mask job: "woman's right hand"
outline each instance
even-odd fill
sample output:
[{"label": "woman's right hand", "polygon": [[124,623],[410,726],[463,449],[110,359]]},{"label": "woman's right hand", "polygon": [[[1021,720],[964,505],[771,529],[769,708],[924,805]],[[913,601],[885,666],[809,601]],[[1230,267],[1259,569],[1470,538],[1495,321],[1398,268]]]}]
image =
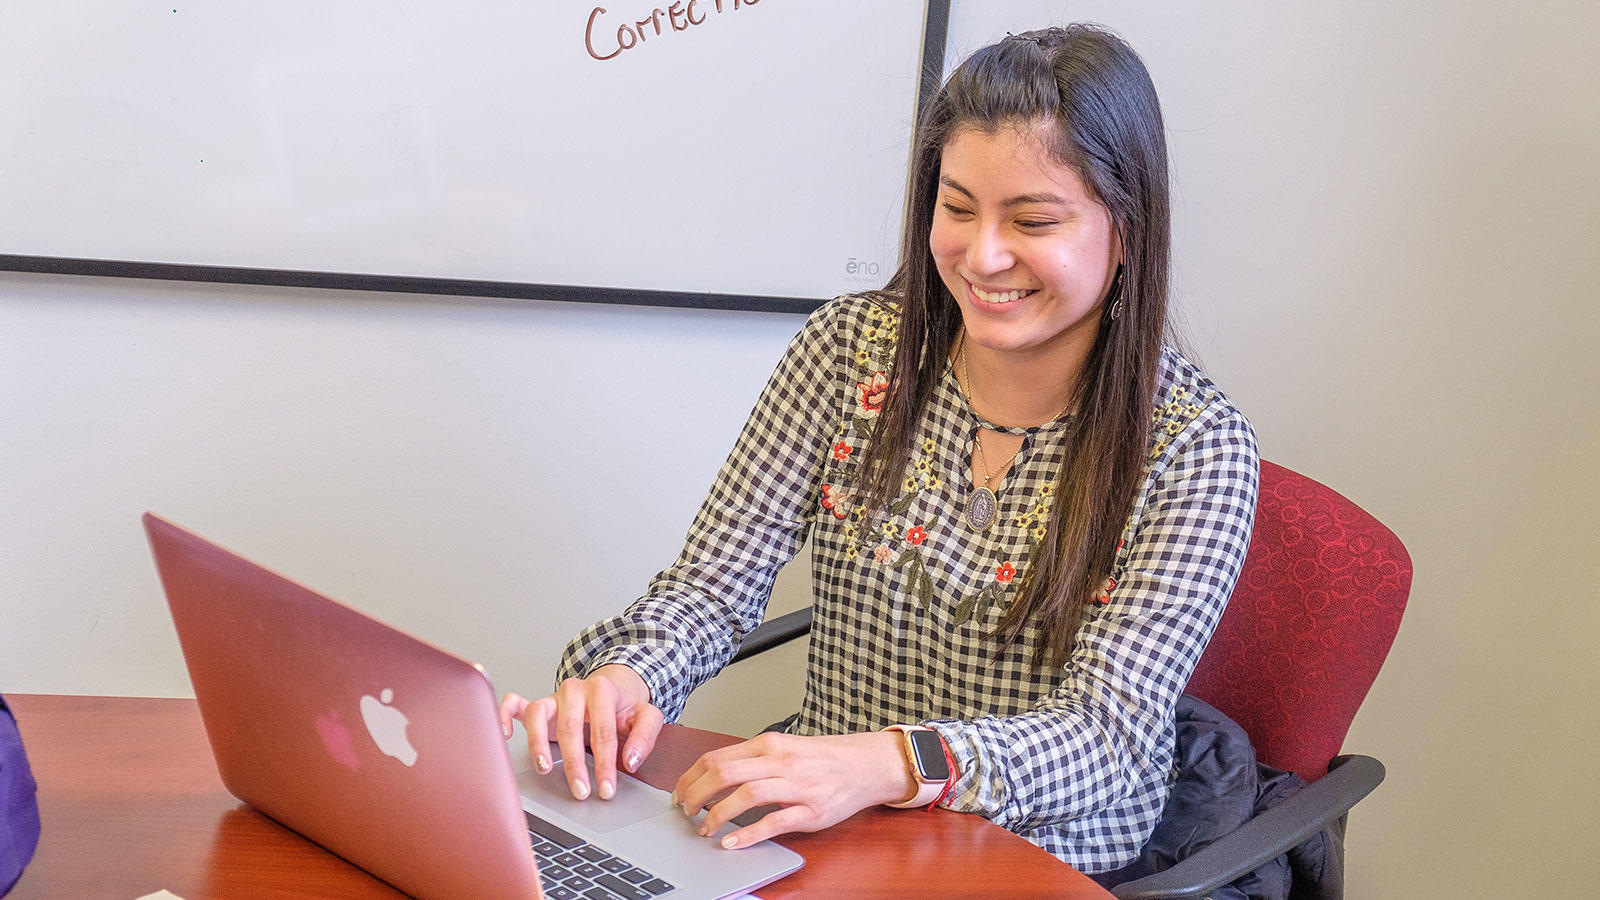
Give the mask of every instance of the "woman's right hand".
[{"label": "woman's right hand", "polygon": [[[628,772],[635,772],[654,747],[664,721],[663,713],[650,703],[650,689],[638,673],[623,664],[601,666],[584,679],[566,678],[552,695],[530,701],[514,693],[505,695],[499,709],[503,732],[510,737],[513,719],[521,719],[526,729],[529,750],[540,773],[551,771],[549,741],[553,738],[559,746],[565,774],[573,796],[581,801],[593,793],[606,800],[616,793],[616,772],[619,761]],[[594,756],[596,789],[591,787],[584,754],[586,728],[588,749]]]}]

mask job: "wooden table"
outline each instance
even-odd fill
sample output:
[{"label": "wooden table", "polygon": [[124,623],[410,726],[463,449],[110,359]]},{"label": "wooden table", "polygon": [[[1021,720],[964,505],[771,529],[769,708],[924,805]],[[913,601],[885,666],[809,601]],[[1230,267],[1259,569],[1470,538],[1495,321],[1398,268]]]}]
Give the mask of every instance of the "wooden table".
[{"label": "wooden table", "polygon": [[[6,695],[19,724],[39,788],[43,835],[38,852],[9,898],[105,897],[135,898],[164,888],[188,900],[213,897],[401,897],[394,889],[254,811],[229,795],[217,776],[197,710],[193,700],[25,695]],[[758,891],[763,900],[790,898],[1077,898],[1103,900],[1111,895],[1065,864],[1022,839],[979,817],[955,813],[870,809],[821,833],[786,836],[779,841],[807,858],[803,870]],[[692,728],[668,726],[640,777],[665,790],[703,752],[738,739]]]}]

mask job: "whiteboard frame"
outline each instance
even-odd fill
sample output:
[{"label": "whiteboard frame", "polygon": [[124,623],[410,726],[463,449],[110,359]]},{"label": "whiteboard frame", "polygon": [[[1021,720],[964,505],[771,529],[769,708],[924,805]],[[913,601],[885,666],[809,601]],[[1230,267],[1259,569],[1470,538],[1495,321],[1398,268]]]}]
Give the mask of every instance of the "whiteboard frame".
[{"label": "whiteboard frame", "polygon": [[[517,300],[530,300],[785,313],[810,313],[829,299],[706,292],[694,292],[459,278],[242,267],[0,253],[0,271],[341,290]],[[921,64],[914,121],[919,121],[928,98],[937,90],[942,78],[951,0],[927,0],[920,58]]]}]

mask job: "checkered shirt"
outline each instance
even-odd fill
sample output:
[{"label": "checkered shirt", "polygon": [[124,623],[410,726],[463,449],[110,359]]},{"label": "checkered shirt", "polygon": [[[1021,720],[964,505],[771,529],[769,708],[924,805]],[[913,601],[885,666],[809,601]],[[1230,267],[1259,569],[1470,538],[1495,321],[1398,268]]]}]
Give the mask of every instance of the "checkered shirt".
[{"label": "checkered shirt", "polygon": [[[761,622],[775,574],[811,537],[815,599],[804,699],[794,734],[856,733],[905,722],[924,722],[946,738],[960,774],[944,806],[989,817],[1085,872],[1112,871],[1135,858],[1166,802],[1174,752],[1174,706],[1223,610],[1250,542],[1259,461],[1252,427],[1214,385],[1170,347],[1162,355],[1148,467],[1105,590],[1089,606],[1070,658],[1059,668],[1040,669],[1031,660],[1044,635],[1034,628],[1004,652],[990,635],[1021,584],[1035,544],[1045,533],[1055,476],[1064,462],[1069,419],[1027,429],[999,427],[974,413],[948,366],[919,424],[899,496],[875,516],[853,494],[858,461],[880,404],[893,351],[895,309],[870,299],[845,296],[813,313],[775,371],[700,510],[677,562],[654,578],[645,597],[573,638],[561,662],[560,677],[586,674],[604,663],[625,663],[640,672],[669,721],[677,719],[691,690],[720,671],[745,635]],[[975,533],[959,517],[971,487],[968,462],[978,427],[1023,435],[1023,446],[999,492],[998,519],[987,533]]]}]

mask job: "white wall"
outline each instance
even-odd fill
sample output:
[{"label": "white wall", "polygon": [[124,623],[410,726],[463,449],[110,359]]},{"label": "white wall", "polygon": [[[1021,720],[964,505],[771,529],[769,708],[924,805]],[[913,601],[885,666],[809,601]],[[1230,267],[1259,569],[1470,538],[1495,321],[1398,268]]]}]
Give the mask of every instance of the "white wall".
[{"label": "white wall", "polygon": [[182,695],[189,689],[138,524],[138,513],[150,508],[328,592],[483,662],[503,687],[543,691],[560,647],[574,630],[637,594],[650,574],[674,556],[690,517],[772,365],[801,320],[792,316],[653,310],[583,305],[474,303],[223,286],[8,275],[0,279],[0,384],[5,466],[0,467],[0,590],[8,611],[0,652],[0,684],[7,690]]},{"label": "white wall", "polygon": [[[1600,11],[1593,2],[1081,3],[957,0],[951,27],[955,51],[1046,19],[1097,18],[1123,31],[1145,54],[1165,101],[1175,160],[1179,310],[1206,366],[1254,419],[1265,455],[1331,484],[1384,519],[1411,547],[1417,575],[1403,630],[1345,746],[1381,757],[1390,779],[1353,814],[1349,868],[1351,898],[1578,896],[1600,796],[1587,753],[1600,729],[1600,679],[1588,657],[1600,627],[1597,481],[1587,471],[1600,439],[1597,408],[1600,262],[1600,64],[1592,46]],[[798,319],[780,316],[435,300],[0,274],[0,690],[180,694],[188,689],[135,520],[153,507],[334,594],[486,663],[504,689],[544,686],[559,643],[579,625],[623,604],[672,553],[717,463]],[[746,732],[793,706],[793,694],[735,690],[718,680],[690,706],[694,723]],[[800,653],[791,651],[773,678],[795,690]],[[777,603],[804,603],[805,584],[791,575]]]}]

